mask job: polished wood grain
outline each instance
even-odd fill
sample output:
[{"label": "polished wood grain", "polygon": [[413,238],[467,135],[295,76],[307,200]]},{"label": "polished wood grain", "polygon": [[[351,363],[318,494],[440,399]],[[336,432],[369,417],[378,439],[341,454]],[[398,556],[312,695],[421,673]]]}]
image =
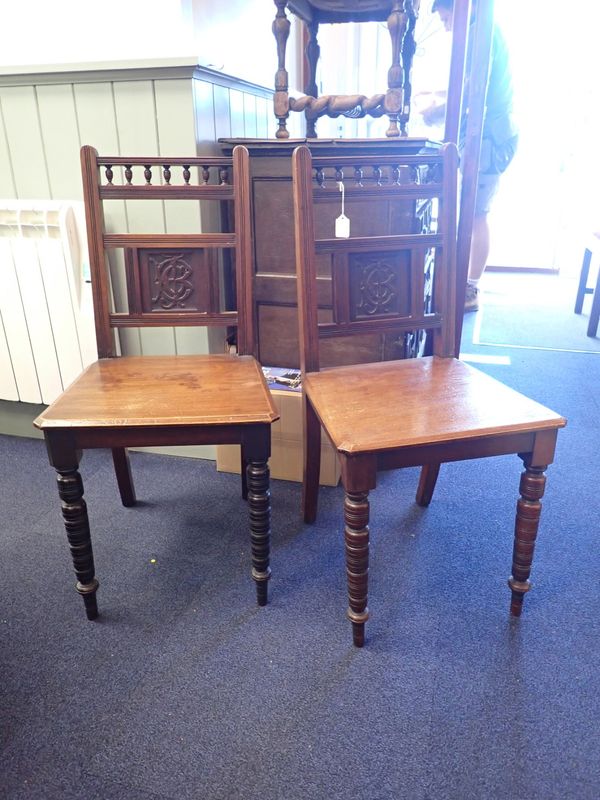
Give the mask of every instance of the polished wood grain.
[{"label": "polished wood grain", "polygon": [[562,417],[467,364],[452,358],[435,357],[342,367],[306,375],[305,389],[317,414],[337,450],[348,453],[371,452],[526,431],[551,430],[565,425]]},{"label": "polished wood grain", "polygon": [[[254,356],[256,349],[253,314],[252,249],[248,153],[244,147],[235,148],[231,157],[214,158],[100,157],[92,147],[84,146],[81,153],[84,194],[99,361],[88,367],[33,423],[44,433],[51,465],[57,470],[62,513],[77,578],[77,590],[83,598],[88,620],[98,617],[97,588],[89,524],[79,463],[84,448],[110,448],[122,504],[133,507],[137,500],[126,448],[165,445],[236,444],[241,446],[243,467],[242,496],[248,503],[253,577],[258,605],[268,603],[270,535],[269,464],[271,423],[279,417],[261,368]],[[231,217],[233,231],[172,234],[110,232],[105,231],[104,200],[117,197],[123,200],[170,198],[234,203],[231,213],[221,208],[223,218]],[[227,325],[236,328],[235,343],[238,355],[119,356],[115,328],[177,325]],[[125,249],[127,309],[113,313],[107,252],[116,248]],[[217,249],[224,265],[231,264],[235,277],[236,307],[222,309]],[[183,185],[172,184],[178,166],[182,166]],[[115,166],[124,167],[124,182],[116,183]],[[201,182],[192,186],[194,166]],[[143,184],[138,182],[143,165]]]},{"label": "polished wood grain", "polygon": [[260,367],[252,357],[224,355],[122,357],[114,359],[103,359],[91,365],[50,407],[40,414],[35,423],[39,429],[101,427],[187,425],[206,426],[231,423],[271,423],[279,417]]},{"label": "polished wood grain", "polygon": [[[300,346],[303,375],[305,450],[303,509],[305,522],[314,522],[317,514],[321,425],[337,451],[345,493],[344,510],[346,566],[349,602],[348,617],[352,625],[353,643],[363,647],[368,608],[369,493],[376,488],[378,471],[414,466],[423,467],[415,501],[424,508],[431,502],[441,463],[517,453],[525,465],[517,508],[511,586],[511,613],[519,616],[527,590],[539,523],[546,468],[553,460],[558,430],[567,423],[562,416],[455,358],[456,226],[456,147],[449,143],[429,165],[434,172],[439,201],[438,230],[434,237],[426,233],[389,236],[358,232],[343,240],[319,238],[316,222],[319,213],[320,173],[337,161],[312,157],[308,147],[298,146],[293,155],[294,198]],[[369,330],[405,331],[407,324],[433,332],[432,355],[416,359],[390,360],[322,368],[321,343],[340,333],[353,336],[362,330],[356,320],[366,312]],[[331,252],[339,273],[333,287],[334,302],[332,318],[324,324],[319,313],[318,253]],[[426,315],[423,310],[422,252],[435,247],[433,307]],[[405,197],[406,187],[399,181],[376,181],[387,194]],[[390,254],[398,251],[409,252],[409,281],[401,281],[402,268]],[[363,157],[362,168],[382,169],[382,162]],[[361,279],[353,284],[351,273],[358,266]]]}]

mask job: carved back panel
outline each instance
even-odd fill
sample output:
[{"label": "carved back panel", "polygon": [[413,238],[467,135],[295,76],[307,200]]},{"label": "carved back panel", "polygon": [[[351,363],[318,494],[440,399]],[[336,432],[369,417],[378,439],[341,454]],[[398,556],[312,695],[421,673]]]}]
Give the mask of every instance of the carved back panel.
[{"label": "carved back panel", "polygon": [[[231,157],[206,158],[124,157],[99,156],[93,147],[83,146],[81,156],[85,205],[98,350],[100,358],[116,356],[113,328],[159,326],[237,326],[237,347],[240,354],[255,354],[251,288],[252,257],[248,150],[242,146],[235,147]],[[219,213],[211,218],[227,220],[226,231],[175,233],[124,233],[107,230],[105,205],[116,200],[171,200],[196,202],[211,201],[219,205]],[[124,267],[125,297],[116,299],[111,289],[110,265],[118,261],[117,252]],[[209,215],[202,214],[203,228]]]},{"label": "carved back panel", "polygon": [[[436,154],[376,157],[312,158],[307,146],[296,147],[293,157],[293,172],[301,362],[303,371],[317,371],[321,366],[320,340],[332,341],[343,337],[382,333],[400,335],[421,330],[431,332],[433,354],[452,357],[454,349],[457,149],[449,143]],[[390,234],[387,219],[365,234],[359,215],[356,219],[352,210],[374,203],[387,203],[388,210],[399,209],[406,200],[437,201],[437,223],[400,234]],[[321,225],[321,207],[331,203],[332,193],[339,193],[339,183],[344,185],[347,215],[350,219],[350,238],[336,238],[333,225],[324,234]],[[324,298],[320,289],[321,276],[329,272],[331,276],[331,297]],[[425,269],[428,259],[432,264],[432,270]]]}]

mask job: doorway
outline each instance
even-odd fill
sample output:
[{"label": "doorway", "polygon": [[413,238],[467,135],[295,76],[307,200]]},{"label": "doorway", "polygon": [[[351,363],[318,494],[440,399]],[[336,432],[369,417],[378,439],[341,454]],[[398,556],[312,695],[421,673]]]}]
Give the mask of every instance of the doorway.
[{"label": "doorway", "polygon": [[595,197],[600,171],[588,154],[592,142],[597,142],[600,125],[596,70],[592,63],[597,51],[597,34],[600,12],[596,4],[586,0],[576,0],[567,7],[541,0],[495,0],[496,18],[505,35],[510,52],[514,87],[514,112],[519,131],[519,146],[514,160],[503,179],[490,215],[492,245],[489,266],[520,270],[545,270],[573,278],[578,275],[584,248],[590,231],[600,228],[600,211]]}]

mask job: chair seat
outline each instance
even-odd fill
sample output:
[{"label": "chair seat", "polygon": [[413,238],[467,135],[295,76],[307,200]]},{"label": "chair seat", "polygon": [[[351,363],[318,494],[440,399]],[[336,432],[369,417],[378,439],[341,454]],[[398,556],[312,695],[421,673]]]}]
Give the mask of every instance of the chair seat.
[{"label": "chair seat", "polygon": [[252,356],[231,356],[217,355],[120,357],[100,360],[92,365],[47,409],[33,423],[40,429],[157,426],[271,423],[279,416],[260,367]]},{"label": "chair seat", "polygon": [[567,423],[561,416],[461,361],[436,356],[334,368],[306,375],[304,387],[323,426],[336,449],[344,453],[353,454],[514,433],[563,427]]},{"label": "chair seat", "polygon": [[289,0],[288,6],[297,16],[306,21],[317,20],[323,23],[340,23],[356,21],[384,21],[388,18],[393,4],[388,0]]}]

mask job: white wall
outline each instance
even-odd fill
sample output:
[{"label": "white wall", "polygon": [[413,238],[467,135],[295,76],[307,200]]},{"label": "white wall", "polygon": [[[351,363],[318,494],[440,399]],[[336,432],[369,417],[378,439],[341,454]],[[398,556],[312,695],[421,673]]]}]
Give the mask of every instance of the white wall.
[{"label": "white wall", "polygon": [[[2,3],[2,47],[0,51],[0,66],[40,65],[150,59],[181,58],[195,60],[201,65],[267,87],[272,87],[277,66],[276,44],[271,29],[276,9],[272,0],[124,0],[107,0],[94,4],[88,0],[15,0]],[[288,67],[291,88],[298,86],[298,21],[290,14],[292,29],[288,44]],[[96,20],[90,10],[96,6]]]},{"label": "white wall", "polygon": [[194,40],[187,0],[103,0],[97,4],[86,0],[15,0],[2,3],[2,47],[0,51],[0,65],[41,64],[187,56],[194,54]]},{"label": "white wall", "polygon": [[[277,66],[276,44],[272,31],[272,23],[275,17],[276,8],[272,0],[218,0],[193,0],[193,19],[199,63],[262,85],[272,87]],[[287,47],[287,68],[290,75],[290,88],[300,88],[298,60],[297,31],[299,27],[296,17],[288,13],[292,27]]]}]

